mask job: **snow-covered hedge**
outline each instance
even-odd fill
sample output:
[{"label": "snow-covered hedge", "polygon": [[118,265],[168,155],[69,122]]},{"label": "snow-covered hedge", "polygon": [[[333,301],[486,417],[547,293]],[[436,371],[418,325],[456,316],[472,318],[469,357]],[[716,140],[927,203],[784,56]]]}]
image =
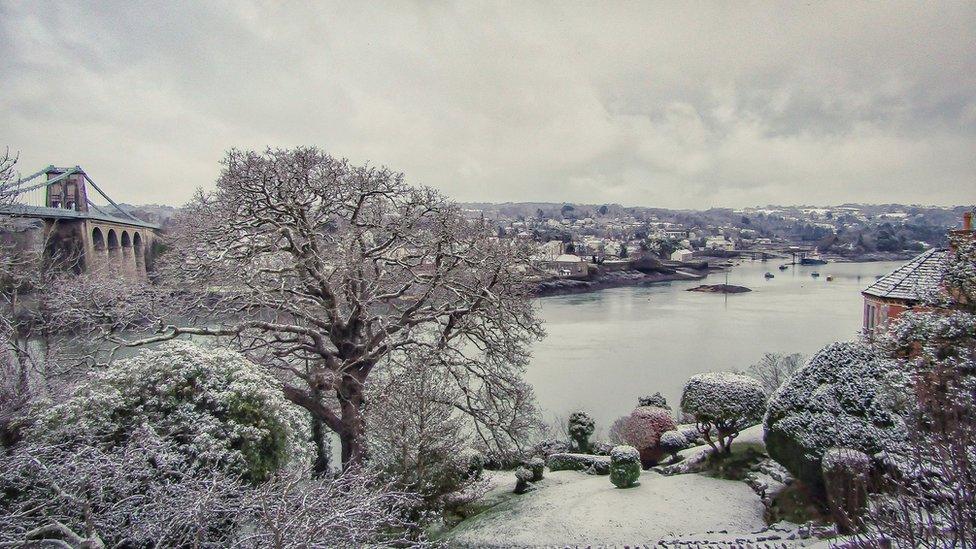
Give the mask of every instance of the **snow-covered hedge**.
[{"label": "snow-covered hedge", "polygon": [[627,488],[633,486],[639,478],[641,470],[641,466],[640,455],[637,449],[631,446],[622,445],[614,447],[610,453],[611,464],[610,465],[610,481],[619,488]]},{"label": "snow-covered hedge", "polygon": [[[760,382],[748,376],[727,372],[714,372],[692,376],[686,384],[682,395],[681,408],[684,412],[693,416],[705,440],[718,451],[730,452],[731,443],[741,429],[755,424],[762,420],[766,405],[766,394]],[[716,439],[717,445],[712,441],[713,435]]]},{"label": "snow-covered hedge", "polygon": [[605,475],[610,473],[610,468],[611,458],[607,456],[598,456],[587,454],[564,453],[551,455],[547,460],[546,464],[551,471],[572,470],[585,472],[589,474]]},{"label": "snow-covered hedge", "polygon": [[573,441],[575,451],[583,453],[587,453],[590,451],[589,446],[589,438],[595,430],[595,423],[592,417],[584,411],[573,412],[569,417],[568,424],[569,434]]},{"label": "snow-covered hedge", "polygon": [[675,429],[676,425],[669,410],[655,407],[638,407],[630,415],[624,429],[624,436],[627,443],[631,446],[637,448],[641,455],[642,462],[646,468],[657,463],[663,455],[659,447],[660,437],[664,432]]},{"label": "snow-covered hedge", "polygon": [[115,362],[105,370],[95,374],[79,385],[68,399],[42,412],[34,434],[35,440],[56,442],[69,441],[79,444],[97,443],[106,448],[125,444],[132,433],[142,426],[149,427],[193,463],[202,466],[215,465],[232,474],[239,474],[253,482],[267,478],[273,472],[287,465],[303,467],[311,461],[309,419],[305,411],[285,400],[278,381],[271,375],[236,352],[224,349],[203,348],[186,342],[171,342],[143,352],[134,357]]},{"label": "snow-covered hedge", "polygon": [[567,453],[571,451],[571,445],[566,441],[554,439],[548,439],[540,442],[533,446],[530,454],[539,456],[547,460],[551,455],[561,453]]},{"label": "snow-covered hedge", "polygon": [[880,357],[867,346],[856,342],[832,343],[819,351],[783,385],[771,397],[765,419],[765,442],[769,455],[784,466],[795,476],[815,488],[822,488],[821,459],[828,448],[839,447],[849,448],[872,455],[881,451],[896,449],[905,440],[906,432],[903,420],[884,405],[885,377],[893,363]]}]

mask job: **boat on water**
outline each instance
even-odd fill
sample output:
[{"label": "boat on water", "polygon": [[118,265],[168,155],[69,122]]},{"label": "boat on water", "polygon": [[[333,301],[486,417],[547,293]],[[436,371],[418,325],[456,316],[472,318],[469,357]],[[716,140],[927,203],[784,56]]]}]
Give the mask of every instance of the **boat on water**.
[{"label": "boat on water", "polygon": [[782,264],[777,268],[782,271],[783,271],[787,270],[788,266],[784,264]]},{"label": "boat on water", "polygon": [[818,278],[820,275],[820,273],[818,272],[812,272],[811,275],[814,278]]},{"label": "boat on water", "polygon": [[828,262],[818,254],[811,254],[811,255],[804,257],[800,259],[800,265],[824,265]]},{"label": "boat on water", "polygon": [[768,279],[774,278],[774,275],[770,272],[766,272],[764,275],[765,278]]}]

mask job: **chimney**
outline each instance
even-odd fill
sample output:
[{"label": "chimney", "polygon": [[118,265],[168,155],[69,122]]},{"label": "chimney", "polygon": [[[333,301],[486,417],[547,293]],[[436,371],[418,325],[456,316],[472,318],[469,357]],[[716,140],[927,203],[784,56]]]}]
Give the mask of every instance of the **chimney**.
[{"label": "chimney", "polygon": [[976,231],[973,230],[972,223],[973,211],[968,211],[963,213],[963,225],[961,229],[948,231],[950,252],[954,252],[957,247],[957,243],[965,239],[976,240]]}]

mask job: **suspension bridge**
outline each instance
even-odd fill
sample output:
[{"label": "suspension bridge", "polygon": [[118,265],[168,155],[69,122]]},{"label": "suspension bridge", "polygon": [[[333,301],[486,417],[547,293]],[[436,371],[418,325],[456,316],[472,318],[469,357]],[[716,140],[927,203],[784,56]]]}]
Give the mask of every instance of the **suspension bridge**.
[{"label": "suspension bridge", "polygon": [[17,238],[18,244],[27,245],[32,236],[39,236],[46,254],[77,258],[79,271],[104,271],[130,277],[145,277],[147,261],[151,260],[150,251],[159,230],[159,226],[137,218],[126,211],[103,191],[80,166],[58,167],[51,165],[27,177],[19,179],[0,188],[0,216],[25,220],[19,233],[30,235]]}]

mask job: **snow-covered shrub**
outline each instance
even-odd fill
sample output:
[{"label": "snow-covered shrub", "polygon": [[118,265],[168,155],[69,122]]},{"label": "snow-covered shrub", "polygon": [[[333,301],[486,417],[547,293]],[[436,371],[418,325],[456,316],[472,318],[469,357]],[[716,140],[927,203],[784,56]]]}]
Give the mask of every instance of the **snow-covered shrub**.
[{"label": "snow-covered shrub", "polygon": [[568,427],[569,434],[574,444],[574,451],[582,453],[589,453],[589,438],[595,430],[595,424],[593,419],[590,415],[583,411],[578,411],[573,413],[569,416]]},{"label": "snow-covered shrub", "polygon": [[822,489],[821,458],[829,448],[838,447],[850,448],[872,455],[881,451],[896,449],[905,438],[906,432],[902,419],[883,405],[884,378],[892,366],[891,362],[880,357],[865,345],[855,342],[832,343],[819,351],[781,387],[771,397],[765,419],[765,443],[770,456],[784,466],[796,477],[815,489]]},{"label": "snow-covered shrub", "polygon": [[554,454],[548,458],[546,465],[551,471],[572,470],[585,472],[589,474],[604,475],[609,474],[610,468],[610,458],[607,456],[598,456],[587,454],[564,453],[562,454]]},{"label": "snow-covered shrub", "polygon": [[[214,465],[197,465],[171,440],[163,439],[147,428],[138,427],[123,442],[112,446],[25,442],[0,457],[0,543],[23,541],[29,531],[61,523],[69,531],[86,538],[97,538],[110,547],[125,541],[127,546],[158,546],[227,545],[234,534],[233,523],[247,485]],[[50,534],[42,534],[39,539],[49,538]]]},{"label": "snow-covered shrub", "polygon": [[653,407],[662,408],[670,410],[671,409],[667,402],[666,398],[659,392],[656,392],[652,395],[639,397],[638,402],[638,407]]},{"label": "snow-covered shrub", "polygon": [[766,405],[767,397],[761,383],[754,379],[744,375],[727,372],[714,372],[692,376],[686,384],[682,395],[681,406],[683,411],[693,416],[702,435],[707,443],[718,453],[730,454],[731,450],[731,443],[741,430],[762,420]]},{"label": "snow-covered shrub", "polygon": [[477,450],[472,448],[465,448],[459,455],[460,461],[465,468],[469,477],[476,480],[481,479],[485,466],[485,458],[483,454]]},{"label": "snow-covered shrub", "polygon": [[661,435],[665,432],[675,429],[676,425],[669,410],[661,408],[649,407],[638,407],[629,416],[625,428],[625,439],[628,445],[635,447],[640,453],[642,463],[646,468],[657,464],[663,456],[659,443]]},{"label": "snow-covered shrub", "polygon": [[88,444],[95,440],[107,448],[124,444],[136,429],[144,425],[168,441],[194,464],[202,466],[214,465],[253,482],[260,481],[287,464],[302,468],[312,460],[308,413],[284,399],[277,379],[236,352],[224,349],[203,348],[190,343],[174,341],[140,352],[137,356],[118,361],[82,382],[66,400],[42,411],[32,437],[40,442],[71,441],[78,444]]},{"label": "snow-covered shrub", "polygon": [[531,483],[534,476],[532,471],[526,467],[520,466],[515,470],[516,484],[514,493],[519,494],[523,494],[529,491],[531,487]]},{"label": "snow-covered shrub", "polygon": [[659,445],[662,452],[667,455],[671,456],[672,461],[677,458],[677,453],[686,448],[688,444],[687,440],[683,434],[677,430],[670,430],[662,434],[660,440]]},{"label": "snow-covered shrub", "polygon": [[590,444],[590,453],[595,455],[608,456],[615,445],[614,443],[603,441],[595,441]]},{"label": "snow-covered shrub", "polygon": [[545,462],[542,458],[536,457],[523,461],[522,467],[529,469],[533,475],[531,481],[536,482],[543,480],[544,476]]},{"label": "snow-covered shrub", "polygon": [[[172,441],[160,437],[147,428],[137,428],[124,443],[107,448],[97,445],[23,443],[9,453],[0,453],[0,547],[9,543],[19,548],[30,531],[59,524],[80,537],[99,540],[107,547],[238,547],[247,548],[280,547],[316,547],[405,546],[406,538],[417,526],[407,519],[418,498],[400,491],[365,472],[347,472],[337,477],[311,478],[307,470],[283,469],[255,486],[215,466],[201,466],[191,461]],[[58,534],[52,529],[32,537],[49,540]],[[51,542],[36,546],[65,547]]]},{"label": "snow-covered shrub", "polygon": [[610,454],[611,461],[610,470],[610,481],[619,488],[627,488],[633,486],[639,478],[641,471],[641,462],[640,455],[637,449],[631,446],[621,445],[613,448]]},{"label": "snow-covered shrub", "polygon": [[553,454],[566,453],[571,452],[571,445],[566,441],[555,439],[547,439],[536,444],[531,450],[531,454],[547,459]]},{"label": "snow-covered shrub", "polygon": [[872,467],[871,458],[862,452],[846,448],[830,448],[823,454],[821,466],[829,507],[840,532],[844,534],[850,534],[860,529],[867,501],[868,484]]},{"label": "snow-covered shrub", "polygon": [[677,429],[685,438],[688,444],[692,446],[697,445],[705,444],[705,440],[695,424],[678,424]]}]

